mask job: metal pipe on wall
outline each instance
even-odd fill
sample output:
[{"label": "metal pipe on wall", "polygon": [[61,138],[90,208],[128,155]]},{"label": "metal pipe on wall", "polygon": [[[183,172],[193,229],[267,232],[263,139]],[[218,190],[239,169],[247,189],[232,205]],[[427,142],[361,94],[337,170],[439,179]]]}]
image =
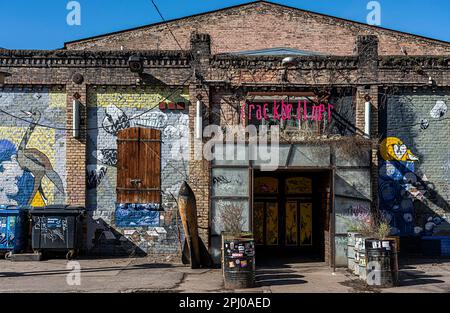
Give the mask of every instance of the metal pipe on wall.
[{"label": "metal pipe on wall", "polygon": [[74,99],[73,102],[72,119],[72,123],[73,137],[78,139],[80,136],[80,103],[78,100]]},{"label": "metal pipe on wall", "polygon": [[364,120],[365,120],[364,127],[365,138],[370,138],[370,125],[371,107],[371,103],[370,101],[366,101],[365,103]]},{"label": "metal pipe on wall", "polygon": [[197,100],[196,109],[196,139],[201,139],[202,137],[202,133],[203,129],[202,124],[202,104],[200,100]]}]

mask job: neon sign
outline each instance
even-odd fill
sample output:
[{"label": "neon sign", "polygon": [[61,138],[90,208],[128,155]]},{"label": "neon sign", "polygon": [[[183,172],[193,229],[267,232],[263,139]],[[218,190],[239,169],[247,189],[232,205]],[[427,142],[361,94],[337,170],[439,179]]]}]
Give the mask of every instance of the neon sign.
[{"label": "neon sign", "polygon": [[[309,120],[314,121],[323,121],[326,117],[330,123],[331,121],[331,112],[334,107],[332,104],[312,104],[305,100],[299,100],[295,109],[294,104],[287,103],[282,100],[279,102],[274,99],[273,106],[269,107],[269,103],[259,104],[253,104],[251,103],[242,105],[241,114],[242,119],[245,120],[246,113],[246,109],[248,106],[248,120],[250,123],[254,117],[259,121],[263,120],[268,121],[270,120],[275,121],[296,119],[305,121]],[[269,113],[269,109],[273,110]]]}]

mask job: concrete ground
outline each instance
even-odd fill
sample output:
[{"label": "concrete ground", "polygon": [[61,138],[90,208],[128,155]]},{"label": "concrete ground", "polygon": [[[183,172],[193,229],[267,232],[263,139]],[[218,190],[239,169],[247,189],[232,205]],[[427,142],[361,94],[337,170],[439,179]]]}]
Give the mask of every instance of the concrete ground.
[{"label": "concrete ground", "polygon": [[[0,260],[0,293],[7,292],[143,292],[149,293],[154,292],[230,292],[223,289],[223,283],[220,269],[209,269],[193,270],[188,267],[181,265],[151,263],[148,258],[120,258],[118,259],[101,259],[77,260],[81,266],[81,285],[70,286],[67,282],[67,276],[72,269],[67,269],[67,260],[58,259],[36,262],[13,262],[4,260]],[[343,269],[338,269],[335,273],[323,263],[306,260],[285,260],[281,262],[264,264],[257,266],[257,286],[253,289],[230,291],[236,292],[271,293],[299,293],[303,292],[324,293],[399,292],[415,293],[436,292],[450,292],[450,260],[402,259],[400,274],[401,286],[388,289],[375,289],[366,287],[360,280]]]}]

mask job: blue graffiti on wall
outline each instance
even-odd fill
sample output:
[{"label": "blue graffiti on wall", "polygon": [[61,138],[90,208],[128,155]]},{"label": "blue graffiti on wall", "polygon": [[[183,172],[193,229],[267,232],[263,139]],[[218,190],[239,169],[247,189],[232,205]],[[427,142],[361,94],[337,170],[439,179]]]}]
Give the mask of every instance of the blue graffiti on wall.
[{"label": "blue graffiti on wall", "polygon": [[17,150],[14,144],[7,140],[0,140],[0,204],[11,205],[27,205],[32,193],[34,185],[34,179],[30,172],[23,170],[17,160]]},{"label": "blue graffiti on wall", "polygon": [[379,171],[379,188],[380,208],[384,217],[390,222],[392,229],[392,235],[414,235],[414,209],[413,198],[408,190],[409,186],[409,179],[414,175],[414,162],[406,161],[381,161]]},{"label": "blue graffiti on wall", "polygon": [[155,227],[159,226],[160,216],[160,205],[152,203],[144,204],[133,204],[117,203],[115,213],[115,220],[116,226],[121,227],[138,227],[140,226]]}]

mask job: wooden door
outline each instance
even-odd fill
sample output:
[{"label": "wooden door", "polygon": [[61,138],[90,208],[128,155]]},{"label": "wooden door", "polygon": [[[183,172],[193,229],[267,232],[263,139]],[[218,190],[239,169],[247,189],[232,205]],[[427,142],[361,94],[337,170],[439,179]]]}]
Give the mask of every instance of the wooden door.
[{"label": "wooden door", "polygon": [[118,133],[117,142],[118,147],[117,176],[117,202],[122,203],[160,203],[161,199],[161,135],[159,130],[146,128],[128,128]]}]

